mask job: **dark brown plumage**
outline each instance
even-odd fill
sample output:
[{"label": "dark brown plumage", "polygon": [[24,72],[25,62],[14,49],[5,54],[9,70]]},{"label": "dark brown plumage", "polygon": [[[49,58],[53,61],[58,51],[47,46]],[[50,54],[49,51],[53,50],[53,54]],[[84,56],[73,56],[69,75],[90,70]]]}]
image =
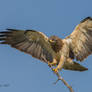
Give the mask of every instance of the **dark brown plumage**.
[{"label": "dark brown plumage", "polygon": [[80,22],[82,23],[88,20],[92,20],[92,18],[91,17],[87,17]]},{"label": "dark brown plumage", "polygon": [[51,42],[50,43],[52,48],[56,53],[60,51],[62,48],[64,44],[62,40],[63,39],[58,38],[60,37],[54,36],[52,36],[48,39],[53,41]]}]

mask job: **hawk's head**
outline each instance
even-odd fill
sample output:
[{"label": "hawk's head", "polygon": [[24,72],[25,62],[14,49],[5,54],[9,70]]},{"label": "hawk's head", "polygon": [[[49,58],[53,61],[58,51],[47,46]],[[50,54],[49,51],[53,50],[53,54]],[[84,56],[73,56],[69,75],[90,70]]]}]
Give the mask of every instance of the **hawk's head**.
[{"label": "hawk's head", "polygon": [[51,45],[53,50],[57,53],[58,52],[62,49],[63,43],[62,39],[58,38],[60,37],[55,36],[51,36],[50,38],[49,36],[49,41]]}]

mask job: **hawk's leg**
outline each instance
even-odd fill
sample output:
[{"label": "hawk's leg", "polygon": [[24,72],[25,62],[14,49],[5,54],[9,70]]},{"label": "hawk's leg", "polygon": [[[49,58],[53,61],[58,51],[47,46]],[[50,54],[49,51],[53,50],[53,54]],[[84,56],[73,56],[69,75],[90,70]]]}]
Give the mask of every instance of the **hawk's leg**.
[{"label": "hawk's leg", "polygon": [[61,56],[59,63],[56,68],[53,69],[53,71],[57,73],[58,71],[62,69],[65,61],[66,61],[66,57],[65,56]]}]

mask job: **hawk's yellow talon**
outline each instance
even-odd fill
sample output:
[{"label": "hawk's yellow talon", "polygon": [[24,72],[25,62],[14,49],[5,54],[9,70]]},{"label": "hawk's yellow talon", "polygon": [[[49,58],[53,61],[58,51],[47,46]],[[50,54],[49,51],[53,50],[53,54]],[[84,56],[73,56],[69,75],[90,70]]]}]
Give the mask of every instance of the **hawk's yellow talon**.
[{"label": "hawk's yellow talon", "polygon": [[48,66],[52,67],[50,66],[56,66],[56,63],[55,62],[49,63],[48,61]]},{"label": "hawk's yellow talon", "polygon": [[56,73],[59,71],[57,70],[59,69],[55,68],[52,70]]}]

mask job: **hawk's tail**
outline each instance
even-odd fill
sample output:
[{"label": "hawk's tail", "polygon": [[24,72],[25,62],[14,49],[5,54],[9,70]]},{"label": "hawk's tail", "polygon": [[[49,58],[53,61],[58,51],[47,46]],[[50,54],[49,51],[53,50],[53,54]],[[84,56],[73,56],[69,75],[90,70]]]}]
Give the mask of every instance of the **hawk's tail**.
[{"label": "hawk's tail", "polygon": [[66,64],[65,64],[63,68],[67,70],[80,71],[85,71],[89,69],[83,66],[78,63],[74,62]]}]

